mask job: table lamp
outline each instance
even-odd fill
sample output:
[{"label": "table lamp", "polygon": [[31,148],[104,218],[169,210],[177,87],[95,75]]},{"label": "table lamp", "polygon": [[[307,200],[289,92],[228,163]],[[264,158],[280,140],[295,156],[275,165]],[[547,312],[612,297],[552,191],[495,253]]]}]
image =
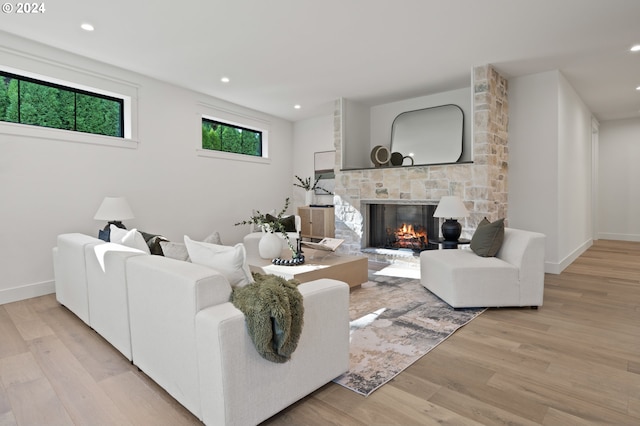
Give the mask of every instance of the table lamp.
[{"label": "table lamp", "polygon": [[434,217],[439,218],[445,218],[445,222],[442,225],[442,234],[445,241],[450,241],[454,242],[458,240],[461,234],[462,226],[456,219],[466,217],[470,215],[459,196],[443,196],[440,201],[434,213]]},{"label": "table lamp", "polygon": [[124,197],[105,197],[94,217],[95,220],[106,220],[108,223],[105,230],[112,224],[123,229],[127,228],[122,224],[122,220],[132,219],[135,217],[128,203]]}]

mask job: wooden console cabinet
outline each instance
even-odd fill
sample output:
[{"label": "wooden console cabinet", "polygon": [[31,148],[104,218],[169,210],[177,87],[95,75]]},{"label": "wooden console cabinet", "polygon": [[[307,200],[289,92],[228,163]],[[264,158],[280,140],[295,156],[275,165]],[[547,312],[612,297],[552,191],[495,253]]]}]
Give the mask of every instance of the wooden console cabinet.
[{"label": "wooden console cabinet", "polygon": [[335,238],[335,215],[333,207],[315,207],[305,206],[298,208],[298,214],[301,219],[301,237],[310,239]]}]

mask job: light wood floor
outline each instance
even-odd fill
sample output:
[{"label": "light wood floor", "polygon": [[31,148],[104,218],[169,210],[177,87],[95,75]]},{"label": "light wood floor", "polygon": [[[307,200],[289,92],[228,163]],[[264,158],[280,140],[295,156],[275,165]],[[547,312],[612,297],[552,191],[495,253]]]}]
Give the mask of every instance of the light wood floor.
[{"label": "light wood floor", "polygon": [[[544,305],[539,309],[491,309],[470,323],[389,383],[365,398],[334,384],[329,384],[265,422],[265,425],[336,425],[523,424],[568,425],[597,424],[640,425],[640,243],[600,240],[560,275],[546,275]],[[179,425],[200,424],[195,418],[141,373],[71,313],[57,304],[53,295],[0,306],[0,425]]]}]

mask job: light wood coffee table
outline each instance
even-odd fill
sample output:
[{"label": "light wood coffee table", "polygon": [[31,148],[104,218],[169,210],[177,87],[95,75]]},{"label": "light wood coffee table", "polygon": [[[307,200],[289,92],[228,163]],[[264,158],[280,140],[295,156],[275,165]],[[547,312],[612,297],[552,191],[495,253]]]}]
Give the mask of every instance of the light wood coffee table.
[{"label": "light wood coffee table", "polygon": [[[355,256],[339,255],[334,252],[304,248],[305,264],[298,266],[287,266],[273,265],[269,259],[255,258],[246,259],[252,272],[277,275],[287,279],[295,279],[301,282],[306,282],[323,278],[330,278],[345,282],[351,287],[358,286],[368,281],[368,258],[364,256]],[[287,251],[282,254],[283,258],[291,257],[291,252]]]}]

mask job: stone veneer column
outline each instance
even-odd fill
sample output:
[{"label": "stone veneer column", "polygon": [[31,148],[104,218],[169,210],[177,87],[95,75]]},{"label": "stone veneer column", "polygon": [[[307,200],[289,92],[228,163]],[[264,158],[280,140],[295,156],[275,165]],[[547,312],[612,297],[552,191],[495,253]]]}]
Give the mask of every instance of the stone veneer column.
[{"label": "stone veneer column", "polygon": [[507,216],[507,201],[508,188],[507,184],[508,166],[508,135],[507,131],[508,119],[507,80],[502,76],[490,65],[474,67],[474,130],[474,163],[473,167],[474,175],[471,185],[465,190],[465,200],[473,202],[470,221],[474,227],[485,216],[491,221]]},{"label": "stone veneer column", "polygon": [[391,202],[437,203],[443,195],[458,195],[463,199],[470,213],[470,217],[461,221],[463,225],[463,237],[470,237],[480,221],[485,217],[492,221],[507,216],[507,180],[508,162],[507,129],[508,122],[507,81],[490,64],[474,68],[473,100],[474,104],[473,131],[474,135],[473,154],[473,163],[408,167],[392,167],[342,171],[343,122],[342,101],[336,100],[334,111],[334,143],[336,151],[335,175],[336,179],[334,202],[336,217],[336,237],[346,240],[338,250],[343,253],[360,254],[363,232],[363,214],[360,210],[363,201],[385,200]]}]

